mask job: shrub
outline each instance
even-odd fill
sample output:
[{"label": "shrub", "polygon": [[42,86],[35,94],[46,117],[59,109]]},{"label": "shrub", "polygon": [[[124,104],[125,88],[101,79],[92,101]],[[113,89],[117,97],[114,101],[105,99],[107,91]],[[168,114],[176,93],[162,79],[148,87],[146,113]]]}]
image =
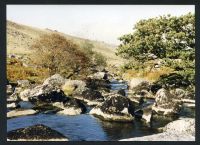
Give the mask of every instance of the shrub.
[{"label": "shrub", "polygon": [[85,54],[82,50],[81,51],[79,46],[75,44],[71,41],[66,39],[65,37],[55,33],[51,34],[46,34],[41,36],[31,47],[35,52],[32,56],[32,59],[36,65],[43,67],[49,70],[49,72],[52,76],[52,74],[58,73],[68,78],[74,75],[74,74],[78,74],[83,70],[87,70],[91,60],[90,59],[89,57],[85,55]]},{"label": "shrub", "polygon": [[160,76],[160,78],[155,84],[162,86],[166,88],[186,88],[191,85],[190,81],[188,79],[181,75],[176,73],[172,73],[168,75],[164,75]]}]

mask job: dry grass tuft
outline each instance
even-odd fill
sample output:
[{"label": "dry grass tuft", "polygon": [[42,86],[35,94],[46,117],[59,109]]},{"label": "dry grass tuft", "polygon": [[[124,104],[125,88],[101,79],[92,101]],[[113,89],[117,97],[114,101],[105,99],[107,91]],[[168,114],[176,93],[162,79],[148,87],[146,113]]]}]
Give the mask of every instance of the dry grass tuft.
[{"label": "dry grass tuft", "polygon": [[141,77],[146,79],[150,81],[151,82],[157,81],[161,75],[168,74],[172,72],[174,70],[168,67],[162,67],[162,68],[155,70],[154,70],[150,72],[145,70],[143,71],[139,70],[141,71],[137,70],[127,70],[124,74],[124,78],[127,79],[137,78],[141,78]]}]

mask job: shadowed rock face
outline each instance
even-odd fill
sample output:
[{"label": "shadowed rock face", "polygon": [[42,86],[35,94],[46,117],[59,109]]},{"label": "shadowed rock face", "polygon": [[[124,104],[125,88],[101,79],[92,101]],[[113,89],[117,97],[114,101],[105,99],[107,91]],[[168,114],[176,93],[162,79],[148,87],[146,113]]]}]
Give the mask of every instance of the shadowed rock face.
[{"label": "shadowed rock face", "polygon": [[64,101],[63,104],[64,107],[69,107],[80,108],[82,111],[82,113],[86,112],[86,108],[84,104],[79,100],[72,98],[68,98],[68,100]]},{"label": "shadowed rock face", "polygon": [[48,112],[51,111],[51,113],[55,113],[59,111],[64,110],[60,108],[47,103],[43,104],[39,104],[33,107],[33,109],[39,111],[39,112],[43,112],[44,113],[48,111]]},{"label": "shadowed rock face", "polygon": [[99,79],[93,79],[89,78],[85,80],[86,84],[86,87],[89,88],[93,89],[94,90],[104,88],[110,88],[110,81],[109,80]]},{"label": "shadowed rock face", "polygon": [[128,98],[127,98],[123,96],[119,95],[114,94],[116,95],[110,96],[104,101],[102,105],[97,106],[90,111],[90,114],[94,114],[93,115],[103,119],[104,120],[110,121],[125,122],[129,122],[133,121],[134,117],[132,116],[134,113],[134,107],[133,105]]},{"label": "shadowed rock face", "polygon": [[82,95],[84,99],[86,99],[92,101],[98,101],[102,102],[104,99],[104,98],[99,91],[89,89],[84,91],[83,91]]},{"label": "shadowed rock face", "polygon": [[29,101],[34,103],[35,102],[44,102],[48,103],[55,102],[61,102],[65,100],[66,98],[65,94],[61,91],[52,91],[45,93],[45,92],[42,94],[37,96],[33,96],[29,98]]},{"label": "shadowed rock face", "polygon": [[31,89],[24,90],[24,91],[20,93],[20,98],[25,101],[29,101],[33,103],[40,102],[44,102],[48,103],[55,102],[59,102],[64,101],[66,97],[63,91],[53,86],[49,85],[41,85],[39,86],[38,86],[30,90]]},{"label": "shadowed rock face", "polygon": [[126,107],[128,112],[133,112],[134,110],[134,108],[130,103],[129,99],[125,97],[118,95],[116,96],[114,96],[109,98],[104,102],[100,108],[103,112],[110,113],[110,114],[114,113],[115,114],[119,114],[123,115],[123,111]]},{"label": "shadowed rock face", "polygon": [[117,93],[123,96],[127,96],[126,95],[125,89],[120,89]]},{"label": "shadowed rock face", "polygon": [[67,141],[68,139],[63,135],[55,130],[51,129],[51,128],[41,124],[39,124],[37,125],[32,126],[25,128],[21,128],[16,130],[10,131],[7,133],[7,138],[10,140],[51,140],[56,139],[65,140]]}]

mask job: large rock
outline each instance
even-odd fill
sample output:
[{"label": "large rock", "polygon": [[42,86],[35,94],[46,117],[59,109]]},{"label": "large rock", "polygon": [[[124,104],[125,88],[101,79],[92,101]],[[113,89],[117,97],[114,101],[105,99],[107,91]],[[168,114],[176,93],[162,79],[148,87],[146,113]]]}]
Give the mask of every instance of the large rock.
[{"label": "large rock", "polygon": [[33,103],[40,102],[52,103],[53,102],[61,102],[65,100],[66,98],[66,96],[62,90],[54,86],[50,85],[40,85],[38,86],[34,87],[36,88],[30,89],[24,90],[24,91],[20,93],[19,97],[24,101],[29,101]]},{"label": "large rock", "polygon": [[12,141],[16,140],[21,141],[68,141],[68,138],[63,135],[57,131],[52,129],[51,128],[41,124],[37,124],[39,125],[29,126],[31,127],[22,128],[11,131],[10,130],[7,134],[7,140]]},{"label": "large rock", "polygon": [[78,80],[67,80],[63,86],[62,85],[62,89],[66,95],[73,95],[77,94],[75,95],[79,94],[80,95],[85,89],[86,91],[86,83],[84,81]]},{"label": "large rock", "polygon": [[128,122],[132,122],[134,119],[135,118],[131,115],[134,114],[134,107],[133,105],[128,98],[120,95],[114,94],[116,95],[110,96],[102,103],[104,104],[94,107],[90,112],[90,114],[94,114],[93,115],[103,119],[104,120],[111,121]]},{"label": "large rock", "polygon": [[110,88],[111,86],[110,85],[110,81],[109,80],[97,79],[93,79],[89,77],[89,79],[88,77],[85,81],[86,83],[86,87],[91,89],[95,90],[103,88]]},{"label": "large rock", "polygon": [[146,86],[149,85],[149,82],[146,80],[142,78],[134,78],[130,81],[129,85],[129,89],[135,89],[133,88],[143,89],[144,86],[146,89]]},{"label": "large rock", "polygon": [[137,137],[125,139],[119,140],[122,141],[195,141],[195,120],[191,118],[179,118],[181,119],[172,122],[166,125],[163,130],[165,132],[152,135],[140,137]]},{"label": "large rock", "polygon": [[195,119],[193,118],[179,118],[181,119],[172,122],[166,125],[163,130],[167,132],[173,133],[176,134],[182,134],[195,136]]},{"label": "large rock", "polygon": [[132,100],[141,98],[155,98],[151,91],[151,83],[145,80],[146,79],[134,78],[136,79],[132,79],[129,85],[129,93],[128,97]]},{"label": "large rock", "polygon": [[63,85],[65,83],[66,79],[61,76],[62,75],[56,74],[48,78],[44,81],[43,85],[50,85],[59,87]]},{"label": "large rock", "polygon": [[80,102],[82,101],[72,98],[67,98],[69,99],[63,102],[57,102],[52,105],[54,106],[64,109],[58,112],[59,114],[70,115],[76,115],[81,114],[86,112],[86,108],[84,104],[82,103]]},{"label": "large rock", "polygon": [[19,93],[19,98],[24,101],[28,101],[28,99],[30,95],[31,89],[27,89]]},{"label": "large rock", "polygon": [[104,98],[100,92],[96,90],[88,89],[84,91],[83,91],[81,95],[82,96],[75,96],[75,98],[85,101],[88,105],[100,105],[104,100]]},{"label": "large rock", "polygon": [[27,80],[18,80],[17,83],[19,87],[26,88],[30,86],[30,82]]},{"label": "large rock", "polygon": [[94,79],[108,79],[108,76],[106,72],[98,72],[96,73],[91,76],[90,77]]},{"label": "large rock", "polygon": [[19,117],[20,116],[32,115],[37,113],[38,112],[32,109],[15,109],[17,110],[12,110],[14,111],[7,112],[7,118]]},{"label": "large rock", "polygon": [[176,99],[176,96],[175,96],[165,89],[161,89],[156,93],[156,97],[155,102],[152,108],[152,110],[158,114],[162,115],[171,116],[179,114],[179,113],[181,110],[181,101]]},{"label": "large rock", "polygon": [[25,90],[21,87],[15,87],[14,92],[14,93],[19,94],[21,91]]},{"label": "large rock", "polygon": [[170,93],[176,96],[178,100],[179,99],[185,98],[186,92],[185,90],[179,88],[175,88],[177,89],[170,90]]}]

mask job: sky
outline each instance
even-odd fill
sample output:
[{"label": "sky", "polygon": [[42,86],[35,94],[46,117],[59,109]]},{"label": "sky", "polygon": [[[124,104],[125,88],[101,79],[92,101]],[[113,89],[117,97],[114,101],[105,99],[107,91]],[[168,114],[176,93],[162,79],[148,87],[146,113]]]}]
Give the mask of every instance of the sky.
[{"label": "sky", "polygon": [[163,15],[170,14],[174,16],[178,16],[186,14],[190,12],[194,13],[195,9],[194,5],[7,5],[7,20],[9,20],[26,25],[32,26],[44,29],[47,28],[65,33],[71,35],[80,37],[99,41],[103,41],[107,43],[118,45],[121,42],[117,39],[121,36],[132,32],[134,26],[138,21],[142,19],[146,19]]}]

